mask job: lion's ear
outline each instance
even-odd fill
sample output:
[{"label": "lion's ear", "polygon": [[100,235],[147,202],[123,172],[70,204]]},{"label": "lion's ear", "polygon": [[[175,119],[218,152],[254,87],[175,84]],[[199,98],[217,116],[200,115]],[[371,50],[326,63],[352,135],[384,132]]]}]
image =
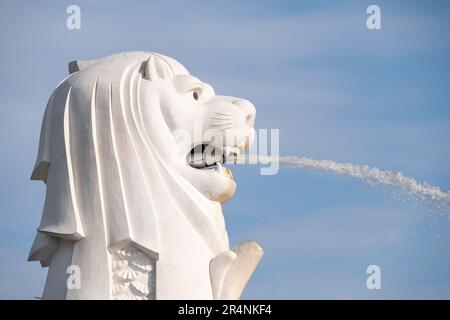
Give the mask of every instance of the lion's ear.
[{"label": "lion's ear", "polygon": [[90,65],[96,62],[98,60],[75,60],[77,61],[72,61],[68,63],[69,74],[80,71],[80,70],[84,69]]},{"label": "lion's ear", "polygon": [[145,79],[152,81],[159,79],[165,80],[171,78],[171,73],[172,73],[168,64],[164,60],[159,57],[154,55],[150,55],[150,56],[146,62],[145,61],[144,75],[143,75]]}]

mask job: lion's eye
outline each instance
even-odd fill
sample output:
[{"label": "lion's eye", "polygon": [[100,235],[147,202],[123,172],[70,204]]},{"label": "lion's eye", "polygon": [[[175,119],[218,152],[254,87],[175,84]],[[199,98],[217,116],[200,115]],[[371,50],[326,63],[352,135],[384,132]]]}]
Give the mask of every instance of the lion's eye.
[{"label": "lion's eye", "polygon": [[183,93],[187,99],[193,99],[196,101],[202,101],[203,99],[203,94],[204,89],[202,85],[194,85],[196,86],[191,86],[185,89],[187,89],[188,90],[184,90]]},{"label": "lion's eye", "polygon": [[199,95],[197,91],[193,91],[193,98],[198,101],[199,99]]}]

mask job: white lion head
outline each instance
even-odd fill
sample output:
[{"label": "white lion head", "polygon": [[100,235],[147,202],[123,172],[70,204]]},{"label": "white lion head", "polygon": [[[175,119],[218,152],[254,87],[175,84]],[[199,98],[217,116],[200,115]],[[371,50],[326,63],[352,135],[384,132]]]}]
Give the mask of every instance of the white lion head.
[{"label": "white lion head", "polygon": [[[215,95],[211,86],[194,77],[176,60],[154,53],[130,52],[88,62],[74,62],[69,65],[71,73],[54,91],[47,106],[42,126],[39,151],[32,179],[46,181],[47,191],[43,215],[36,240],[30,253],[30,260],[40,260],[42,265],[49,265],[61,239],[83,243],[77,254],[81,257],[85,255],[101,259],[105,248],[110,251],[132,243],[157,260],[164,244],[160,240],[162,232],[168,232],[164,219],[167,213],[177,212],[203,240],[214,255],[229,248],[220,205],[234,194],[236,186],[230,170],[222,165],[222,159],[245,150],[252,143],[255,108],[249,101],[238,98]],[[88,258],[80,258],[77,264],[89,264]]]}]

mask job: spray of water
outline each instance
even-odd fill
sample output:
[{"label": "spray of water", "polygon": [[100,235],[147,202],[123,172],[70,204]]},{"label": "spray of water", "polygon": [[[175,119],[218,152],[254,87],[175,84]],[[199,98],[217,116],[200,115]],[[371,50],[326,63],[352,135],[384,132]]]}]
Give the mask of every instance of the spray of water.
[{"label": "spray of water", "polygon": [[281,164],[291,167],[296,167],[326,171],[349,176],[362,180],[373,186],[378,185],[383,185],[388,187],[393,193],[411,197],[420,203],[434,208],[436,212],[448,218],[450,211],[450,192],[443,191],[439,188],[426,183],[421,183],[413,178],[405,176],[400,172],[393,172],[363,165],[358,165],[327,160],[288,156],[281,157],[267,156],[250,156],[250,162],[256,163],[267,164],[271,162],[277,161]]}]

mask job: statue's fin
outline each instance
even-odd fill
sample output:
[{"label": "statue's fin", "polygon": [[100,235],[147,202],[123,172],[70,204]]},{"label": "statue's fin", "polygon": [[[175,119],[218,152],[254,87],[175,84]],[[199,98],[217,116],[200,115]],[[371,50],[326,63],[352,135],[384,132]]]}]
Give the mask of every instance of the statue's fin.
[{"label": "statue's fin", "polygon": [[45,234],[40,232],[38,232],[36,237],[34,241],[28,257],[28,261],[40,261],[42,267],[46,267],[50,265],[53,255],[56,250],[58,246],[58,239]]},{"label": "statue's fin", "polygon": [[31,176],[31,180],[41,180],[47,183],[48,169],[49,171],[50,162],[45,161],[41,161],[34,169]]},{"label": "statue's fin", "polygon": [[222,291],[223,283],[227,274],[229,268],[232,263],[236,258],[236,254],[232,251],[224,251],[211,260],[210,267],[210,276],[214,299],[219,299],[221,291]]},{"label": "statue's fin", "polygon": [[210,263],[210,275],[214,298],[222,300],[239,299],[245,286],[260,260],[263,254],[263,249],[259,244],[253,241],[245,241],[234,248],[230,251],[225,251],[216,256]]}]

